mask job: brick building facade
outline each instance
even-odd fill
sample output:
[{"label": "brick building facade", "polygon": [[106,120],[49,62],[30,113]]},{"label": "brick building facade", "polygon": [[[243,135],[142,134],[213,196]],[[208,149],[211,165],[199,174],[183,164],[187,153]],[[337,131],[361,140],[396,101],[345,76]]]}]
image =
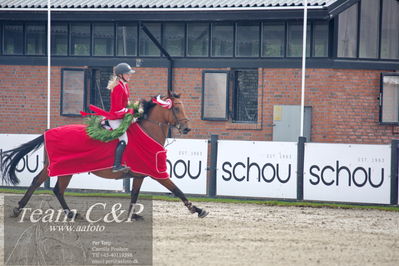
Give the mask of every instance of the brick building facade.
[{"label": "brick building facade", "polygon": [[[313,107],[311,140],[315,142],[350,143],[388,143],[399,136],[398,125],[383,125],[379,123],[379,112],[380,70],[317,69],[307,69],[306,92],[305,105]],[[194,68],[176,68],[174,76],[174,87],[176,92],[181,93],[187,113],[191,120],[192,131],[186,138],[209,138],[211,134],[218,134],[221,139],[242,140],[259,140],[268,141],[272,140],[273,106],[282,104],[287,105],[300,105],[300,69],[282,68],[278,69],[260,68],[258,83],[259,115],[257,123],[234,123],[230,121],[206,121],[201,119],[202,71],[206,69]],[[0,66],[0,114],[0,126],[2,133],[17,133],[39,134],[46,129],[47,95],[46,82],[47,68],[43,66],[9,66]],[[165,93],[167,81],[167,68],[136,68],[137,72],[130,84],[132,99],[147,99],[151,96],[160,93]],[[74,123],[82,123],[83,119],[79,117],[68,117],[60,115],[61,67],[52,67],[51,127]]]}]

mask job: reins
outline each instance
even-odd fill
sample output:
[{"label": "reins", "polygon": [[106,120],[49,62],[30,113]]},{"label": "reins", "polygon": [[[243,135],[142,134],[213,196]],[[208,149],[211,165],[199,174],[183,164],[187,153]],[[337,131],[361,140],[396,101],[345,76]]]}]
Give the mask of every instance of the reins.
[{"label": "reins", "polygon": [[176,125],[170,123],[166,123],[153,120],[146,118],[141,121],[147,121],[157,125],[162,129],[163,126],[165,126],[169,129],[171,128],[175,128],[179,131],[179,135],[182,135],[181,128],[181,122],[184,121],[188,121],[190,120],[186,118],[184,119],[178,119],[173,109],[172,110],[174,116],[175,122],[176,120]]}]

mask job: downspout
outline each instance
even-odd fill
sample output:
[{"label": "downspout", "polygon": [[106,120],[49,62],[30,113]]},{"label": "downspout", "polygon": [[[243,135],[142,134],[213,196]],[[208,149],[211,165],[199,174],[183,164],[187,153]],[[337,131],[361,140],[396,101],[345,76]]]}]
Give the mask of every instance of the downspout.
[{"label": "downspout", "polygon": [[[141,21],[139,24],[141,29],[142,29],[151,40],[158,48],[161,52],[168,60],[169,63],[168,68],[168,73],[167,92],[168,97],[173,91],[173,74],[174,62],[172,58],[169,54],[162,46],[159,42],[148,29]],[[168,137],[169,139],[172,135],[172,131],[170,127],[168,130]]]}]

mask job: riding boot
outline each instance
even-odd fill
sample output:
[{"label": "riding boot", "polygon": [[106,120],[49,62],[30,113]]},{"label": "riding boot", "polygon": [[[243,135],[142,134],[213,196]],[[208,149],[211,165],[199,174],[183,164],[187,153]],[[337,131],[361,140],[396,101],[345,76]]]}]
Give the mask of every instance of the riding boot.
[{"label": "riding boot", "polygon": [[123,141],[119,141],[115,151],[115,156],[114,165],[112,171],[113,172],[115,172],[126,171],[130,169],[129,167],[126,167],[122,165],[121,164],[123,153],[126,147],[126,142],[122,140]]}]

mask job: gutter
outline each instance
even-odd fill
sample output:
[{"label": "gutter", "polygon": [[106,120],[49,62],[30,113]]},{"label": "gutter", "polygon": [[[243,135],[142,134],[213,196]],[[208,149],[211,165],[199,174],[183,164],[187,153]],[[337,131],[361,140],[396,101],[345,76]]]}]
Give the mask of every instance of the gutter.
[{"label": "gutter", "polygon": [[[88,7],[86,8],[55,8],[53,7],[49,9],[45,7],[35,8],[20,8],[16,7],[8,8],[0,8],[0,11],[41,11],[46,12],[49,10],[52,12],[65,12],[69,11],[78,12],[137,12],[179,12],[196,11],[201,12],[224,11],[263,11],[286,10],[301,10],[305,9],[301,6],[287,6],[283,7],[279,6],[280,7],[248,7],[226,8],[219,7],[215,8],[93,8]],[[327,9],[327,7],[323,6],[314,6],[306,8],[309,10],[318,10]]]}]

